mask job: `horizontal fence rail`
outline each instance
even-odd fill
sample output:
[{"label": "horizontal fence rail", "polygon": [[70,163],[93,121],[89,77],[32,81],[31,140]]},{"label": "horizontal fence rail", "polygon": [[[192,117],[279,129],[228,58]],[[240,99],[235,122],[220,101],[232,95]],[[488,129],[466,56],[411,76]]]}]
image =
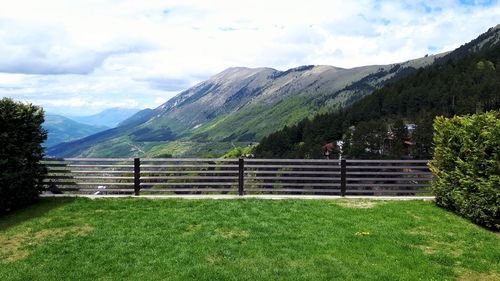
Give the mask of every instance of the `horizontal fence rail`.
[{"label": "horizontal fence rail", "polygon": [[43,161],[47,169],[47,175],[44,180],[44,185],[49,192],[56,193],[72,193],[95,194],[124,193],[134,193],[134,159],[123,158],[50,158]]},{"label": "horizontal fence rail", "polygon": [[48,173],[44,180],[46,190],[53,193],[100,194],[195,194],[215,193],[220,194],[263,194],[350,195],[413,195],[429,193],[432,176],[427,166],[428,160],[359,160],[261,159],[178,159],[174,158],[158,159],[118,158],[48,158],[42,162],[47,168]]}]

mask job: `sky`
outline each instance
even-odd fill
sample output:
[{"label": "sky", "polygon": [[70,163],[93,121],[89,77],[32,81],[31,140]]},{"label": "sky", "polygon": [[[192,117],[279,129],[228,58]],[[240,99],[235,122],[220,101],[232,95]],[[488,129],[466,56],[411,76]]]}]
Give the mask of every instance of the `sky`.
[{"label": "sky", "polygon": [[141,108],[155,108],[180,92],[232,66],[269,67],[284,70],[302,65],[330,65],[347,68],[365,65],[398,63],[431,54],[452,50],[473,39],[488,29],[500,23],[500,5],[498,1],[450,0],[439,1],[321,0],[294,1],[286,0],[219,1],[187,0],[171,1],[149,0],[0,0],[0,96],[40,105],[49,113],[68,115],[89,115],[111,107]]}]

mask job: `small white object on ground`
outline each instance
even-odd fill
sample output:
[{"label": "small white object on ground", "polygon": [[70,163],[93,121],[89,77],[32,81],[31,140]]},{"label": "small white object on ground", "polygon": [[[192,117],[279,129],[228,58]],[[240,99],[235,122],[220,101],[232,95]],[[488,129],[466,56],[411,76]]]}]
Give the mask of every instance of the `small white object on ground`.
[{"label": "small white object on ground", "polygon": [[[98,186],[97,189],[106,189],[106,186]],[[100,191],[98,191],[94,193],[94,195],[98,195],[101,194]]]}]

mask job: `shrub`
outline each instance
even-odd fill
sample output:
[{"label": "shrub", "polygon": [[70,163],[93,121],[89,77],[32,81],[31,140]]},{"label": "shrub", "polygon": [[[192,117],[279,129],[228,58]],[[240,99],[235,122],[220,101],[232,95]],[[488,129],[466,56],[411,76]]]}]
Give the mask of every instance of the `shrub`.
[{"label": "shrub", "polygon": [[35,201],[38,197],[41,187],[41,181],[45,173],[45,167],[39,163],[43,156],[43,149],[41,145],[46,138],[46,133],[41,126],[44,120],[44,113],[42,109],[36,106],[15,102],[11,99],[7,98],[0,99],[0,214],[29,204]]},{"label": "shrub", "polygon": [[487,113],[451,118],[437,117],[434,123],[434,156],[431,162],[430,167],[436,178],[433,183],[433,188],[436,198],[436,204],[449,209],[483,226],[498,230],[500,226],[499,212],[500,200],[500,111],[493,111]]},{"label": "shrub", "polygon": [[224,155],[223,154],[222,158],[234,158],[247,157],[247,155],[252,155],[254,154],[254,150],[256,146],[257,145],[249,145],[251,146],[241,147],[236,147],[233,149],[229,151]]}]

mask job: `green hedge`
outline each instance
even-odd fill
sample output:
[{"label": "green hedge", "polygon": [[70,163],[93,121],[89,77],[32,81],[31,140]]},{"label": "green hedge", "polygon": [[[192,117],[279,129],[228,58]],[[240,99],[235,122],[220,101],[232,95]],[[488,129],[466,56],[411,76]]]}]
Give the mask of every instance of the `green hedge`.
[{"label": "green hedge", "polygon": [[43,156],[43,149],[41,145],[46,138],[46,133],[41,126],[44,120],[44,113],[42,109],[36,106],[16,102],[8,98],[4,98],[0,100],[0,214],[33,203],[38,197],[41,187],[41,180],[45,172],[45,167],[39,163]]},{"label": "green hedge", "polygon": [[500,202],[500,112],[493,111],[487,113],[451,118],[437,117],[434,123],[434,156],[431,162],[430,167],[436,178],[432,185],[436,198],[436,204],[449,209],[479,224],[489,228],[498,230],[500,226],[499,210]]}]

